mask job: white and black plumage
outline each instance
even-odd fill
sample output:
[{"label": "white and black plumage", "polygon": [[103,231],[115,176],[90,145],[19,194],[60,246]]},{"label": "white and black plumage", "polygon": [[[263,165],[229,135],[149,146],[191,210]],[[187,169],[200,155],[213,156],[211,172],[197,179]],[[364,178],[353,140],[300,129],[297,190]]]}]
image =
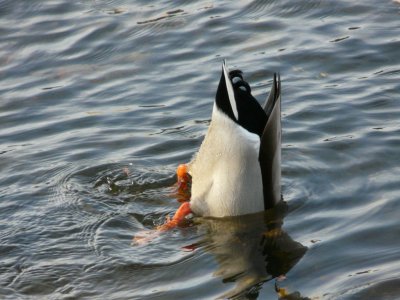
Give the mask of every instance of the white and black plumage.
[{"label": "white and black plumage", "polygon": [[244,215],[259,212],[273,207],[281,198],[280,180],[281,174],[280,162],[281,150],[281,122],[280,113],[281,89],[279,76],[274,75],[272,88],[268,98],[263,107],[257,101],[251,94],[250,86],[243,78],[243,74],[239,69],[229,72],[224,61],[222,68],[222,74],[217,91],[209,128],[198,152],[190,163],[186,165],[180,165],[177,170],[178,184],[178,190],[187,191],[188,174],[191,175],[191,195],[190,202],[184,202],[175,213],[172,219],[168,219],[166,223],[158,227],[156,232],[140,234],[134,237],[134,242],[140,244],[148,242],[158,233],[179,226],[191,212],[199,216],[223,217]]},{"label": "white and black plumage", "polygon": [[279,75],[274,75],[271,91],[265,103],[262,107],[252,95],[249,84],[243,78],[243,73],[239,70],[229,71],[224,61],[222,68],[222,74],[217,91],[210,125],[203,142],[194,158],[188,165],[188,172],[192,178],[190,208],[196,215],[218,217],[242,215],[261,211],[273,207],[281,198],[280,180],[281,174],[280,160],[281,154],[281,113],[280,109],[281,89]]}]

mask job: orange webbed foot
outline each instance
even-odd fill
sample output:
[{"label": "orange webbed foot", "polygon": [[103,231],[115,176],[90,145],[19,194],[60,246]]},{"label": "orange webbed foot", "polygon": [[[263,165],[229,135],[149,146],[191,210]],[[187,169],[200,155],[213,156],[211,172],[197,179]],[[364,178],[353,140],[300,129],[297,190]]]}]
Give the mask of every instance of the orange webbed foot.
[{"label": "orange webbed foot", "polygon": [[131,245],[146,245],[154,239],[159,236],[160,232],[156,230],[143,230],[133,237]]},{"label": "orange webbed foot", "polygon": [[161,232],[163,232],[184,224],[186,220],[186,216],[192,213],[189,202],[187,202],[190,198],[190,191],[191,177],[188,172],[188,166],[185,164],[180,164],[178,167],[176,172],[177,176],[177,194],[174,196],[177,196],[179,202],[183,202],[176,212],[172,218],[168,216],[165,223],[157,227],[156,230],[144,230],[135,235],[132,240],[132,244],[141,245],[147,244],[155,238],[159,236]]},{"label": "orange webbed foot", "polygon": [[180,164],[177,168],[176,172],[177,176],[178,189],[183,190],[187,189],[191,181],[191,178],[188,172],[188,166],[185,164]]},{"label": "orange webbed foot", "polygon": [[188,166],[185,164],[180,164],[177,169],[176,171],[177,177],[177,191],[178,201],[182,202],[190,199],[190,191],[191,177],[189,174],[188,170]]},{"label": "orange webbed foot", "polygon": [[132,240],[132,244],[141,245],[145,245],[161,234],[161,232],[167,231],[174,228],[184,224],[188,215],[192,213],[189,202],[183,202],[172,218],[168,217],[167,216],[166,223],[157,227],[156,230],[151,230],[143,231],[136,235]]},{"label": "orange webbed foot", "polygon": [[159,231],[165,231],[176,227],[183,224],[186,220],[186,216],[187,216],[192,213],[189,202],[185,202],[181,204],[181,205],[175,213],[172,219],[168,218],[166,223],[162,225],[157,227],[158,232]]}]

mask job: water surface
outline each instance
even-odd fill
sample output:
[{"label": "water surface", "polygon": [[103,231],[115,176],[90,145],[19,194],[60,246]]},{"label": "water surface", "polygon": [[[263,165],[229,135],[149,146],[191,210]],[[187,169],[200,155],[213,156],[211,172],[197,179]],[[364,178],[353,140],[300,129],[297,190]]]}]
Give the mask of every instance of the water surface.
[{"label": "water surface", "polygon": [[[232,296],[247,299],[285,299],[275,291],[275,283],[296,299],[396,299],[400,297],[400,249],[398,212],[400,204],[400,106],[398,97],[400,89],[400,4],[396,1],[323,1],[188,1],[68,1],[20,1],[2,0],[0,6],[0,294],[5,299],[210,299]],[[131,246],[131,239],[138,232],[161,224],[179,205],[172,188],[176,166],[191,159],[201,142],[208,125],[223,58],[232,66],[243,69],[256,97],[264,102],[274,72],[280,72],[283,90],[282,107],[282,179],[284,203],[271,211],[246,218],[196,220],[192,225],[165,233],[145,246]]]}]

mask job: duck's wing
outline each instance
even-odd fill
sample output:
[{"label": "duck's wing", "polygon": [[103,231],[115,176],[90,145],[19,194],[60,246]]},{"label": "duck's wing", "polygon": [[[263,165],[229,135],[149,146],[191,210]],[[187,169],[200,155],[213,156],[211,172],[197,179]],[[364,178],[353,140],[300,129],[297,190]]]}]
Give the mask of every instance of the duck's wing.
[{"label": "duck's wing", "polygon": [[273,83],[268,97],[265,102],[263,106],[263,108],[265,112],[268,116],[270,115],[274,106],[278,96],[280,96],[280,78],[279,74],[274,73]]},{"label": "duck's wing", "polygon": [[262,175],[265,207],[267,209],[272,207],[281,200],[281,188],[280,184],[281,174],[281,83],[279,74],[274,74],[273,84],[268,99],[263,107],[268,117],[268,120],[264,129],[261,139],[259,157]]}]

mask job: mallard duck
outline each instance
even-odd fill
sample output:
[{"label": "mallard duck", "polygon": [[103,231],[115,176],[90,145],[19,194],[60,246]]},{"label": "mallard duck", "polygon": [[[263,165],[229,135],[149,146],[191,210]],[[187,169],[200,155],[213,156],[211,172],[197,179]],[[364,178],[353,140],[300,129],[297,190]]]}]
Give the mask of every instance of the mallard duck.
[{"label": "mallard duck", "polygon": [[186,215],[190,213],[200,216],[210,216],[214,217],[235,216],[259,212],[273,207],[281,198],[280,178],[281,174],[281,86],[279,75],[274,74],[272,87],[269,96],[262,107],[252,95],[250,86],[244,79],[243,72],[239,70],[229,71],[225,61],[222,66],[222,72],[215,99],[210,125],[198,152],[189,164],[181,165],[177,168],[178,185],[187,189],[187,184],[191,180],[191,195],[190,202],[183,203],[172,220],[177,224]]}]

